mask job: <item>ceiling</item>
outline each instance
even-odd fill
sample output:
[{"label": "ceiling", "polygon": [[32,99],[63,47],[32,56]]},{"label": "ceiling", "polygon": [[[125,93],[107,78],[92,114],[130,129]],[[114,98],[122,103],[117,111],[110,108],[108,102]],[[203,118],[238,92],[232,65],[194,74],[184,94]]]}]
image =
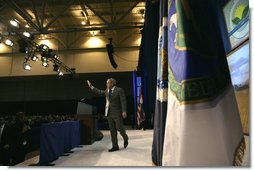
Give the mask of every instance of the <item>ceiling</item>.
[{"label": "ceiling", "polygon": [[21,27],[18,31],[20,32],[27,31],[34,35],[34,41],[38,41],[40,39],[48,39],[53,38],[57,40],[61,45],[62,50],[75,48],[80,50],[85,47],[79,46],[80,38],[96,36],[105,39],[113,38],[113,45],[117,47],[136,47],[140,45],[135,40],[141,37],[140,31],[144,26],[145,0],[21,0],[1,0],[0,7],[0,33],[4,36],[11,36],[12,30],[9,21],[15,18],[20,22]]}]

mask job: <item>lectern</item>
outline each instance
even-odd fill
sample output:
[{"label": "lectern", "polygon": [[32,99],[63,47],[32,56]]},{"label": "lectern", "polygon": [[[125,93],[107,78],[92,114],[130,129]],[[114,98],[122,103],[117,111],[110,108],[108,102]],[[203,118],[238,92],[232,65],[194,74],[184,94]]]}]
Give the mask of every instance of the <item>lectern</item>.
[{"label": "lectern", "polygon": [[95,140],[96,126],[96,118],[95,107],[88,104],[82,102],[78,102],[77,107],[77,118],[80,122],[80,144],[83,145],[88,145],[92,144]]}]

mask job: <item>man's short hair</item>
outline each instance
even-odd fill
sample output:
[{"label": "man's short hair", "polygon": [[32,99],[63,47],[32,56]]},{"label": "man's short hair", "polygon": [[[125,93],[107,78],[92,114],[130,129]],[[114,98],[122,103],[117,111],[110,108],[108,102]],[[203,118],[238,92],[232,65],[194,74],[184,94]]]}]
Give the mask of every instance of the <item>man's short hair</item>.
[{"label": "man's short hair", "polygon": [[113,78],[111,78],[107,79],[111,82],[112,82],[112,83],[115,87],[116,83],[116,80]]}]

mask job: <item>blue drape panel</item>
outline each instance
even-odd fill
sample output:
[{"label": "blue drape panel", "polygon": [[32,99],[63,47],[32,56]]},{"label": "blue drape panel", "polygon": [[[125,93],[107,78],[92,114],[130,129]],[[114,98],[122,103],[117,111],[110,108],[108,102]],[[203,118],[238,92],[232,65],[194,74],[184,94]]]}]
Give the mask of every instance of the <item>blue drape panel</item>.
[{"label": "blue drape panel", "polygon": [[67,121],[63,122],[51,123],[46,124],[42,124],[41,128],[40,149],[40,156],[39,165],[43,165],[53,161],[57,159],[65,150],[69,150],[73,148],[78,146],[80,143],[80,134],[79,121]]}]

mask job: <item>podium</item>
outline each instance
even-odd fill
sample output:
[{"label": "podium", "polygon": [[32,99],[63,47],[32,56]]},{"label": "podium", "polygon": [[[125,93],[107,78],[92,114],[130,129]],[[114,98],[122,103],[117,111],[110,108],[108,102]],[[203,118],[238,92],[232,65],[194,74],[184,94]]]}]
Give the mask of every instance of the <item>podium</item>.
[{"label": "podium", "polygon": [[95,140],[96,126],[96,118],[95,107],[87,104],[86,103],[78,102],[77,107],[77,118],[80,122],[80,144],[83,145],[88,145],[92,144]]}]

